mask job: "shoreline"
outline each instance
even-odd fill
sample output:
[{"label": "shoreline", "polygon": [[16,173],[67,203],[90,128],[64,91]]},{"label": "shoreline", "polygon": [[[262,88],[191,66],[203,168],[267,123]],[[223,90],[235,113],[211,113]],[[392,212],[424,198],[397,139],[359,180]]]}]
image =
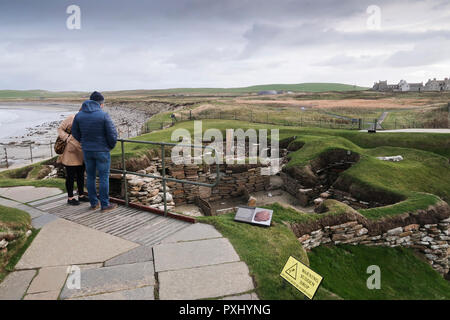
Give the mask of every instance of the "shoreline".
[{"label": "shoreline", "polygon": [[[52,149],[57,137],[57,129],[59,125],[69,114],[78,112],[80,106],[74,104],[35,102],[19,102],[13,103],[0,101],[0,111],[5,110],[13,110],[54,112],[59,115],[58,120],[42,121],[38,124],[27,127],[19,134],[15,133],[7,137],[0,138],[0,170],[6,170],[6,154],[8,159],[9,169],[24,166],[50,158],[56,155]],[[109,114],[117,129],[119,138],[131,138],[141,134],[141,128],[150,117],[156,113],[117,105],[104,106],[104,111]]]}]

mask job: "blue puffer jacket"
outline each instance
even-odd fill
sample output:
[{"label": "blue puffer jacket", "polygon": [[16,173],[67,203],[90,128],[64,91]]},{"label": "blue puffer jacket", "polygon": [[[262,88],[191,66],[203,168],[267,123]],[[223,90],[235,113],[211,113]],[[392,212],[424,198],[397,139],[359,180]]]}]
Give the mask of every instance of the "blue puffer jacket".
[{"label": "blue puffer jacket", "polygon": [[108,113],[101,110],[100,104],[92,100],[87,100],[82,105],[81,111],[75,116],[72,126],[72,136],[81,143],[83,151],[89,151],[106,152],[113,149],[117,141],[117,131]]}]

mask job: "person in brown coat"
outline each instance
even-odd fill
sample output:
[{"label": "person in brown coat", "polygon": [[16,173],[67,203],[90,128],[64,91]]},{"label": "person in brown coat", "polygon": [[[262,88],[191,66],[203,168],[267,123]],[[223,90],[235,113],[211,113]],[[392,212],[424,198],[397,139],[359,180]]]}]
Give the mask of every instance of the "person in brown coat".
[{"label": "person in brown coat", "polygon": [[[71,115],[64,120],[63,120],[58,129],[58,135],[62,140],[66,141],[66,146],[62,155],[59,156],[58,161],[64,165],[66,170],[66,188],[68,195],[68,204],[73,205],[79,205],[81,201],[88,202],[89,198],[84,193],[84,177],[85,167],[81,145],[71,134],[72,125],[75,115]],[[75,178],[77,182],[78,199],[75,198],[73,193]]]}]

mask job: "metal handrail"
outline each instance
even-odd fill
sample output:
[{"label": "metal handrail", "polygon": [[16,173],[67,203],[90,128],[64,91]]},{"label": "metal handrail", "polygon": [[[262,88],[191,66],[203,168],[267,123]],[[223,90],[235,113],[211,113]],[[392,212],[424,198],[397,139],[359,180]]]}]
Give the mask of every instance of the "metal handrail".
[{"label": "metal handrail", "polygon": [[[125,199],[125,203],[127,207],[129,204],[126,175],[129,174],[145,177],[153,178],[162,180],[163,188],[164,212],[164,216],[167,216],[167,209],[166,186],[166,181],[170,181],[208,187],[212,188],[218,185],[220,181],[220,164],[216,161],[216,178],[215,182],[211,184],[187,180],[185,180],[167,177],[165,175],[165,146],[171,146],[190,147],[206,149],[212,149],[215,153],[216,159],[218,154],[215,148],[211,147],[212,146],[188,145],[180,144],[163,142],[145,141],[136,140],[118,139],[121,144],[121,152],[122,170],[116,169],[109,170],[114,173],[122,173],[123,181],[124,185]],[[155,145],[161,145],[162,171],[161,177],[159,176],[128,171],[126,169],[124,146],[125,143],[133,143]]]}]

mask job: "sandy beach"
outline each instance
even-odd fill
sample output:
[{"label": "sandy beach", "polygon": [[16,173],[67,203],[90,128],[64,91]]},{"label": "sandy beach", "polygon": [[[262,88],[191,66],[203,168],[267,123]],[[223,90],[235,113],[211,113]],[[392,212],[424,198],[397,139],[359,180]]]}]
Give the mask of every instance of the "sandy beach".
[{"label": "sandy beach", "polygon": [[[0,103],[0,170],[6,169],[6,158],[7,156],[9,168],[19,167],[28,164],[50,158],[55,155],[52,147],[57,137],[57,129],[60,123],[69,115],[78,112],[80,105],[69,104],[29,103],[3,103]],[[142,126],[153,113],[148,112],[141,110],[132,110],[130,113],[130,108],[119,106],[105,106],[104,110],[109,113],[118,131],[119,137],[124,138],[133,137],[139,135]]]}]

